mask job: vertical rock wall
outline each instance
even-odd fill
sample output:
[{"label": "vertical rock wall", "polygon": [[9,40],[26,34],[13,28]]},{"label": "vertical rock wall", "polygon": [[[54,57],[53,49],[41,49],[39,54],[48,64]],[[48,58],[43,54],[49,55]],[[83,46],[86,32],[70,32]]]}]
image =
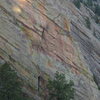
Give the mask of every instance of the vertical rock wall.
[{"label": "vertical rock wall", "polygon": [[[100,69],[100,62],[99,64],[100,56],[99,57],[100,52],[98,47],[100,44],[100,42],[97,40],[90,34],[91,32],[82,26],[82,20],[84,23],[84,19],[82,19],[82,13],[77,10],[73,4],[65,0],[0,0],[0,57],[4,60],[10,62],[15,69],[18,73],[18,74],[22,79],[25,83],[24,86],[24,90],[31,94],[29,95],[34,95],[34,97],[39,99],[38,94],[38,80],[40,76],[44,82],[50,77],[54,78],[54,74],[57,70],[58,71],[62,73],[65,73],[66,77],[66,79],[70,80],[70,79],[74,81],[75,83],[75,89],[76,91],[75,96],[75,100],[99,100],[99,92],[97,87],[93,79],[93,76],[92,71],[96,75],[100,76],[100,72],[97,71],[97,69]],[[79,24],[77,23],[79,20]],[[99,76],[98,79],[100,79]]]}]

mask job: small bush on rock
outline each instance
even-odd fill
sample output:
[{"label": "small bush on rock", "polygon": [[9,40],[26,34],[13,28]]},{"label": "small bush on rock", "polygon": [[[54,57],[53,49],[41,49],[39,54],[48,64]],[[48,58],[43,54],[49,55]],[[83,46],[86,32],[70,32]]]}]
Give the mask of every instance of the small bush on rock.
[{"label": "small bush on rock", "polygon": [[87,18],[85,19],[86,23],[86,27],[89,29],[91,29],[91,23],[89,18]]},{"label": "small bush on rock", "polygon": [[74,0],[73,2],[75,6],[79,9],[80,9],[81,5],[81,4],[80,0]]}]

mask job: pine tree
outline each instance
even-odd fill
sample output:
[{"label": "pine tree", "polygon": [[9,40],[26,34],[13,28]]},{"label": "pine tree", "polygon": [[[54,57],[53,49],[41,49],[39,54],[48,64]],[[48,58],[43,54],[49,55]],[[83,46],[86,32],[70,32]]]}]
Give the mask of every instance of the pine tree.
[{"label": "pine tree", "polygon": [[56,72],[55,77],[55,79],[53,80],[50,79],[48,82],[47,86],[49,93],[49,100],[70,100],[74,98],[74,88],[73,87],[74,83],[72,81],[68,82],[66,81],[65,76],[64,74],[60,74],[59,72]]},{"label": "pine tree", "polygon": [[9,64],[7,63],[3,64],[5,65],[0,66],[0,100],[23,100],[27,99],[23,97],[21,89],[22,84],[19,79],[15,71],[11,69]]}]

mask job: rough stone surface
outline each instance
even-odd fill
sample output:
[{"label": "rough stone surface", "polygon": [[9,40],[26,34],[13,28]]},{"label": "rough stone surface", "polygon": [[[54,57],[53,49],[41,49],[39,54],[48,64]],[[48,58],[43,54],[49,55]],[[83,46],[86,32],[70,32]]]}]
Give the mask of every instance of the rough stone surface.
[{"label": "rough stone surface", "polygon": [[4,63],[4,61],[9,61],[18,73],[18,75],[22,78],[25,83],[23,90],[34,97],[37,100],[46,100],[38,96],[38,77],[40,76],[42,77],[42,81],[46,82],[46,80],[50,77],[54,78],[54,74],[57,70],[58,71],[62,73],[65,73],[67,81],[68,80],[73,80],[75,84],[75,89],[76,91],[75,96],[75,100],[100,100],[100,90],[99,92],[97,86],[95,83],[93,77],[93,75],[95,75],[97,80],[98,80],[98,84],[100,84],[100,43],[99,39],[94,36],[92,28],[93,30],[94,28],[97,32],[97,36],[99,35],[100,37],[100,26],[93,22],[91,18],[91,23],[92,29],[90,30],[86,28],[85,23],[85,17],[89,16],[90,17],[93,12],[92,12],[83,6],[82,5],[83,9],[79,10],[69,1],[65,0],[0,0],[0,64]]}]

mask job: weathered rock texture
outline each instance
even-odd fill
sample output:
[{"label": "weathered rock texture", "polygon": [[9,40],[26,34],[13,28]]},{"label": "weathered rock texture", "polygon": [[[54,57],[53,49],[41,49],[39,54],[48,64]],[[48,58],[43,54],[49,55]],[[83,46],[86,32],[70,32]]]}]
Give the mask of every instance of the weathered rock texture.
[{"label": "weathered rock texture", "polygon": [[[24,81],[24,90],[31,95],[37,100],[39,99],[38,92],[38,88],[42,88],[44,88],[46,80],[50,77],[54,78],[54,74],[57,70],[58,71],[62,73],[65,73],[66,77],[66,79],[71,80],[69,79],[74,80],[76,93],[75,94],[75,100],[100,100],[100,93],[98,90],[97,86],[94,81],[93,76],[94,75],[95,75],[97,80],[99,85],[100,81],[100,41],[96,38],[93,35],[93,29],[94,29],[100,34],[99,26],[91,19],[91,30],[87,29],[85,26],[85,19],[87,16],[89,17],[93,15],[93,12],[86,8],[82,5],[81,11],[76,8],[70,1],[64,0],[0,0],[0,58],[11,63],[14,67],[18,73],[18,74]],[[39,87],[38,84],[39,81],[41,81],[41,86]],[[41,80],[39,80],[40,78],[41,76]]]}]

